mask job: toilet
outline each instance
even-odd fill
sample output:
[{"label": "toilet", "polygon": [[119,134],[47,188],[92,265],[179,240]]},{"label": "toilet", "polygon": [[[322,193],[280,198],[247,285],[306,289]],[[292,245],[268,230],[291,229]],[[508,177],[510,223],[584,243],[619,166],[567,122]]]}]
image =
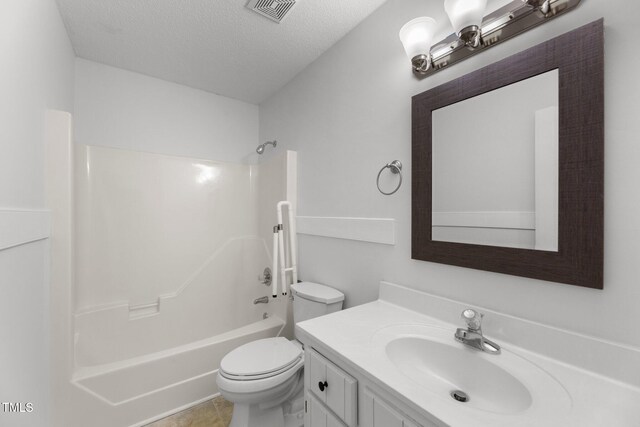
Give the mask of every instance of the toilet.
[{"label": "toilet", "polygon": [[[230,352],[222,359],[216,380],[221,396],[235,404],[230,427],[302,427],[304,402],[303,391],[304,382],[303,375],[304,355],[301,343],[296,340],[290,341],[282,337],[273,337],[254,341],[243,345]],[[341,310],[344,299],[344,294],[328,286],[310,282],[301,282],[290,286],[293,296],[293,317],[295,323]]]}]

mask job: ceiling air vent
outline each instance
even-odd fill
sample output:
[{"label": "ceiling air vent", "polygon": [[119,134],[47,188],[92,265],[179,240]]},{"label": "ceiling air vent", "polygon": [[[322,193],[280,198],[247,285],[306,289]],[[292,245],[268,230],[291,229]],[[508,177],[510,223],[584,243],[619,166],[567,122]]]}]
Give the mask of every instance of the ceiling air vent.
[{"label": "ceiling air vent", "polygon": [[297,0],[250,0],[246,7],[274,21],[280,23],[291,10],[296,3]]}]

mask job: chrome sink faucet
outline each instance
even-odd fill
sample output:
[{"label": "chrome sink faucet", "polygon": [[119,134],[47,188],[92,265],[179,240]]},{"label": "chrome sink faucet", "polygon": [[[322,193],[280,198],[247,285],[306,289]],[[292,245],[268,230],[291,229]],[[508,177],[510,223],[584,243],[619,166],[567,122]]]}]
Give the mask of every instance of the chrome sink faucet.
[{"label": "chrome sink faucet", "polygon": [[496,355],[500,354],[501,350],[499,345],[484,337],[482,331],[482,319],[484,315],[472,309],[467,309],[462,312],[461,316],[467,324],[467,329],[461,328],[457,329],[454,336],[456,340],[466,345],[481,351]]}]

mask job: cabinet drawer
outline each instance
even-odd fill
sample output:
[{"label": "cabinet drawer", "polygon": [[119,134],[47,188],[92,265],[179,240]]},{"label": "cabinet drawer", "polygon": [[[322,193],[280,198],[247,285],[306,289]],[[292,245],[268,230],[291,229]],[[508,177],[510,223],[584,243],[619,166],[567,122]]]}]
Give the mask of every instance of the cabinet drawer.
[{"label": "cabinet drawer", "polygon": [[305,386],[318,400],[323,403],[336,415],[350,427],[355,427],[357,423],[357,381],[344,371],[313,349],[307,350],[306,359],[307,363],[305,367],[307,373],[306,378],[307,382]]}]

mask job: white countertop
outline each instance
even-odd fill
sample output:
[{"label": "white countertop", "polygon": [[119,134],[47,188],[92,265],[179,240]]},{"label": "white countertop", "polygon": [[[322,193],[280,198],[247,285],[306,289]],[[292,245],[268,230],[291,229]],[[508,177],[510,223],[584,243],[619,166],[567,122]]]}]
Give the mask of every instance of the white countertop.
[{"label": "white countertop", "polygon": [[[447,426],[495,426],[596,427],[640,426],[640,388],[593,373],[495,339],[505,352],[513,353],[531,362],[557,380],[568,393],[566,410],[560,411],[531,408],[515,414],[499,414],[466,407],[446,396],[440,397],[426,392],[422,386],[405,375],[386,356],[385,350],[375,343],[374,336],[382,329],[398,325],[422,325],[450,329],[452,340],[456,328],[464,325],[454,325],[382,300],[374,302],[296,324],[296,335],[305,344],[317,341],[357,369],[383,389],[398,398],[429,419],[435,417]],[[493,340],[490,330],[485,330],[485,335]]]}]

